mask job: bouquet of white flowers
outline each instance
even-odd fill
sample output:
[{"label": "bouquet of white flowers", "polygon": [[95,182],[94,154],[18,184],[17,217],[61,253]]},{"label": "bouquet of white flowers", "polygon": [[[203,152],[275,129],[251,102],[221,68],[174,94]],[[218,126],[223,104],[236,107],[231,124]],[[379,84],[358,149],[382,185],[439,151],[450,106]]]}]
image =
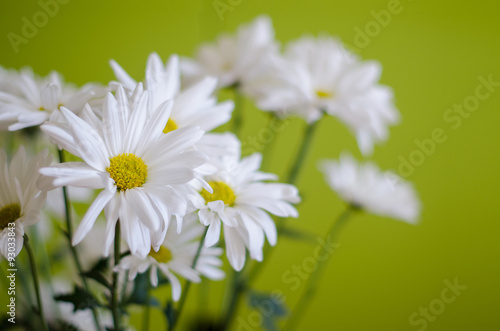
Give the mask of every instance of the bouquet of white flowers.
[{"label": "bouquet of white flowers", "polygon": [[[388,139],[388,126],[398,123],[399,114],[393,103],[392,89],[379,84],[381,66],[375,61],[363,61],[334,38],[324,35],[317,37],[306,36],[289,43],[283,51],[275,38],[270,18],[262,16],[231,34],[222,35],[215,43],[202,45],[194,58],[181,58],[172,54],[165,64],[155,52],[148,57],[144,81],[136,81],[116,61],[109,62],[117,79],[106,86],[88,84],[80,88],[66,83],[57,72],[41,78],[28,68],[17,71],[0,68],[0,130],[22,131],[23,146],[12,138],[0,153],[0,252],[7,261],[5,272],[12,273],[29,265],[33,279],[21,279],[26,300],[18,300],[18,312],[8,315],[3,325],[16,323],[30,329],[65,330],[69,327],[85,330],[124,330],[133,328],[127,317],[132,304],[141,306],[144,312],[143,329],[148,329],[150,306],[162,307],[169,331],[177,328],[192,284],[207,279],[220,282],[226,278],[222,267],[225,254],[234,272],[227,285],[227,303],[211,322],[213,329],[226,330],[230,328],[238,304],[243,296],[253,296],[255,302],[267,297],[266,293],[252,291],[252,283],[277,242],[278,234],[293,232],[284,220],[299,217],[297,206],[301,200],[296,184],[319,122],[326,116],[337,117],[354,134],[361,153],[366,156],[372,153],[375,145]],[[319,163],[328,184],[347,204],[346,210],[334,219],[325,240],[331,241],[352,214],[362,210],[416,224],[420,209],[419,201],[411,185],[390,172],[382,172],[371,162],[360,164],[345,152],[338,161],[323,161]],[[243,150],[239,138],[246,114],[243,110],[245,97],[271,116],[270,126],[283,126],[292,115],[305,119],[306,127],[287,176],[280,182],[276,175],[261,170],[261,162],[270,158],[268,145],[261,154],[250,148]],[[285,329],[292,329],[306,310],[329,254],[318,251],[318,264],[310,276],[299,305],[289,310],[275,301],[274,313],[264,324],[266,329],[275,330],[275,318],[286,318]],[[151,292],[155,287],[170,287],[169,296],[156,299]],[[234,100],[218,102],[217,95],[222,89],[234,93]],[[213,131],[226,123],[231,123],[232,132]],[[37,316],[28,315],[33,305]],[[62,261],[62,268],[49,267]],[[27,229],[37,223],[37,232]],[[57,155],[55,164],[49,150]]]}]

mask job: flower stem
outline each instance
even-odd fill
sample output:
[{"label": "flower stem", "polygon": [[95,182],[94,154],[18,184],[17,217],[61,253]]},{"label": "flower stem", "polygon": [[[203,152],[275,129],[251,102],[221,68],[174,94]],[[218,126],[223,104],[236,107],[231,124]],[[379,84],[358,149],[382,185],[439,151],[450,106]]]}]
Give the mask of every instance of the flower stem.
[{"label": "flower stem", "polygon": [[[121,331],[120,324],[120,312],[118,292],[119,278],[119,271],[113,271],[112,279],[111,298],[111,304],[114,326],[114,331]],[[121,254],[120,249],[120,220],[118,220],[115,227],[114,255],[114,264],[115,268],[119,263]]]},{"label": "flower stem", "polygon": [[287,179],[287,183],[291,184],[295,184],[296,181],[301,170],[307,155],[308,150],[310,145],[316,128],[319,121],[315,121],[307,126],[305,130],[301,144],[294,163],[292,167],[289,172]]},{"label": "flower stem", "polygon": [[241,129],[243,121],[243,103],[244,101],[243,96],[240,92],[237,85],[233,87],[234,95],[234,100],[235,106],[233,112],[233,117],[232,130],[236,135],[239,139],[241,134]]},{"label": "flower stem", "polygon": [[149,330],[150,310],[151,290],[151,284],[149,276],[147,279],[147,296],[146,294],[147,300],[146,307],[145,307],[143,312],[142,329],[143,331],[147,331]]},{"label": "flower stem", "polygon": [[41,319],[42,327],[43,331],[48,331],[48,325],[44,315],[43,306],[41,298],[39,282],[38,274],[36,264],[34,257],[33,251],[29,242],[28,236],[24,233],[24,247],[26,248],[29,258],[33,279],[35,291],[38,307],[38,311]]},{"label": "flower stem", "polygon": [[[192,282],[188,280],[182,293],[177,310],[173,315],[173,319],[171,325],[169,326],[169,330],[173,331],[178,323],[180,317],[184,307]],[[206,227],[201,240],[197,249],[197,251],[192,264],[192,269],[195,269],[203,247],[208,229],[208,227]]]},{"label": "flower stem", "polygon": [[[81,277],[81,281],[83,286],[86,291],[90,293],[89,286],[86,279],[83,275],[83,270],[77,250],[71,243],[71,239],[73,235],[73,228],[71,216],[71,211],[70,200],[66,185],[62,187],[65,209],[65,217],[67,229],[67,238],[72,256],[76,267],[78,272]],[[96,309],[93,306],[91,309],[93,317],[96,330],[100,331],[101,330],[98,313]],[[64,163],[65,161],[64,151],[56,147],[58,152],[60,163]]]},{"label": "flower stem", "polygon": [[232,283],[230,289],[232,294],[227,309],[226,313],[224,315],[223,325],[222,330],[224,331],[229,329],[233,320],[235,312],[239,309],[238,308],[241,296],[245,289],[245,285],[244,278],[242,278],[242,271],[237,272],[235,271],[233,275]]},{"label": "flower stem", "polygon": [[[328,258],[317,259],[317,268],[310,274],[306,289],[300,298],[296,307],[292,312],[290,317],[282,330],[293,330],[299,323],[305,312],[308,305],[315,294],[318,285],[329,257],[333,253],[327,250],[326,245],[321,245],[321,253],[317,254]],[[350,206],[340,214],[332,224],[329,230],[322,241],[325,243],[331,243],[335,241],[342,229],[356,208],[352,206]]]}]

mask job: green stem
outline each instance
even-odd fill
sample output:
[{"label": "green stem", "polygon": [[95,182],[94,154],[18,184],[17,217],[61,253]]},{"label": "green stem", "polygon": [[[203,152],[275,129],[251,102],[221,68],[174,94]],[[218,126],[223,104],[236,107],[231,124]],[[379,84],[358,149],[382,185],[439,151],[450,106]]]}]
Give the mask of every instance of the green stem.
[{"label": "green stem", "polygon": [[147,298],[146,307],[145,307],[143,312],[142,329],[143,331],[147,331],[149,330],[150,310],[151,290],[151,284],[149,276],[147,279]]},{"label": "green stem", "polygon": [[243,121],[243,105],[244,101],[243,96],[239,91],[238,86],[234,86],[233,88],[234,94],[234,100],[235,106],[233,112],[233,117],[232,130],[236,135],[239,139],[241,134],[241,129]]},{"label": "green stem", "polygon": [[302,141],[294,163],[292,167],[289,172],[287,179],[287,183],[291,184],[295,184],[295,183],[302,168],[307,155],[308,150],[310,145],[316,128],[319,121],[315,121],[306,127]]},{"label": "green stem", "polygon": [[[186,301],[192,282],[188,280],[182,293],[177,310],[174,313],[173,319],[171,325],[169,326],[169,330],[173,331],[178,323]],[[203,247],[208,229],[207,226],[203,234],[191,267],[193,269],[195,269]]]},{"label": "green stem", "polygon": [[233,295],[232,295],[228,305],[226,313],[225,312],[224,316],[222,331],[229,330],[232,323],[235,313],[238,309],[240,299],[244,291],[245,287],[245,283],[241,275],[243,273],[241,272],[233,272],[233,278],[230,290]]},{"label": "green stem", "polygon": [[[270,167],[271,163],[271,158],[273,154],[272,152],[274,149],[279,131],[274,131],[274,134],[270,142],[264,145],[264,148],[262,153],[263,155],[261,170],[266,171]],[[272,127],[271,123],[274,121],[283,122],[283,120],[278,117],[272,113],[271,113],[269,122],[268,127]]]},{"label": "green stem", "polygon": [[[310,274],[306,289],[300,298],[296,307],[292,312],[290,317],[282,330],[293,330],[299,323],[305,312],[307,307],[315,293],[321,277],[325,269],[326,263],[332,253],[325,246],[327,245],[321,245],[321,252],[318,256],[326,256],[326,258],[318,259],[316,269]],[[329,230],[322,241],[325,243],[330,243],[334,242],[349,218],[356,209],[355,207],[349,206],[346,210],[341,213],[332,224]]]},{"label": "green stem", "polygon": [[[113,271],[112,279],[111,298],[111,306],[115,331],[121,331],[120,324],[120,312],[118,292],[119,278],[119,271]],[[114,255],[114,264],[115,268],[119,263],[121,254],[120,249],[120,220],[118,220],[115,227]]]},{"label": "green stem", "polygon": [[44,315],[43,306],[41,298],[39,282],[38,274],[34,256],[33,251],[29,243],[28,235],[24,234],[24,247],[26,248],[29,258],[33,279],[35,291],[38,307],[38,311],[41,319],[42,327],[43,331],[48,331],[48,325]]},{"label": "green stem", "polygon": [[[71,208],[69,195],[66,186],[62,187],[65,209],[65,218],[67,229],[67,238],[71,253],[76,267],[79,275],[80,275],[82,284],[85,290],[90,293],[89,286],[87,281],[83,274],[84,273],[76,247],[73,246],[71,242],[73,235],[73,228],[71,214]],[[96,309],[93,306],[91,309],[96,329],[99,331],[101,330],[98,313]],[[56,147],[58,152],[60,163],[64,163],[65,161],[64,151]]]}]

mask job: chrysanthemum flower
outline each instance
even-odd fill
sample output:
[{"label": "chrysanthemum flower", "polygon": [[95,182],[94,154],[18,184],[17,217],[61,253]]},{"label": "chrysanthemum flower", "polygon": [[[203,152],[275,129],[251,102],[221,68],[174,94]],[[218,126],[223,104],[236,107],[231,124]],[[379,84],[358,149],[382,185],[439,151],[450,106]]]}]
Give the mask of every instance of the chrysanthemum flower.
[{"label": "chrysanthemum flower", "polygon": [[348,154],[342,154],[339,161],[323,161],[320,166],[327,182],[332,189],[339,194],[342,199],[354,206],[375,214],[402,220],[412,224],[416,224],[420,211],[420,202],[412,185],[390,172],[381,172],[377,166],[370,162],[360,164]]},{"label": "chrysanthemum flower", "polygon": [[102,108],[102,120],[98,118],[88,106],[84,107],[81,118],[63,107],[61,111],[67,123],[48,122],[42,126],[42,130],[54,139],[60,146],[84,160],[84,162],[70,162],[41,169],[42,174],[53,177],[53,186],[73,186],[103,189],[88,209],[73,237],[73,245],[78,244],[89,232],[100,212],[104,209],[107,221],[105,251],[107,256],[114,237],[115,224],[119,218],[123,237],[133,254],[146,257],[152,246],[157,249],[162,243],[172,215],[180,221],[185,214],[187,202],[185,196],[179,193],[191,181],[196,177],[196,168],[202,166],[208,157],[191,148],[204,133],[196,127],[186,127],[167,134],[163,133],[164,125],[168,120],[172,103],[165,102],[148,117],[147,113],[148,95],[139,84],[128,99],[123,89],[119,87],[116,96],[108,93]]},{"label": "chrysanthemum flower", "polygon": [[201,237],[204,232],[203,226],[194,221],[186,221],[183,225],[182,230],[179,234],[174,223],[167,232],[165,240],[156,252],[152,247],[147,257],[140,257],[133,255],[129,255],[121,259],[120,263],[115,269],[116,271],[129,270],[129,279],[133,280],[138,273],[143,273],[149,270],[151,284],[156,287],[158,284],[158,270],[167,277],[171,285],[173,298],[176,302],[180,297],[181,291],[181,284],[176,274],[184,278],[194,282],[200,282],[200,274],[212,280],[219,280],[225,278],[225,273],[219,269],[223,264],[219,257],[223,251],[220,247],[203,247],[200,254],[194,269],[192,267],[199,245]]},{"label": "chrysanthemum flower", "polygon": [[325,112],[340,119],[355,135],[362,154],[372,153],[374,143],[386,140],[388,136],[387,126],[397,123],[399,114],[393,103],[393,94],[391,89],[378,83],[381,73],[381,66],[375,61],[362,61],[348,50],[338,41],[330,37],[304,37],[288,45],[283,57],[274,56],[252,73],[244,86],[245,92],[256,99],[258,106],[265,111],[275,111],[298,115],[310,123],[319,120]]},{"label": "chrysanthemum flower", "polygon": [[[40,211],[46,200],[46,192],[42,191],[37,188],[37,181],[43,181],[39,173],[39,168],[50,165],[51,159],[47,150],[30,159],[26,155],[25,149],[21,146],[18,151],[13,157],[9,166],[7,162],[7,157],[4,151],[0,149],[0,250],[2,255],[7,258],[9,252],[14,253],[17,257],[23,246],[24,227],[33,225],[39,221],[40,217]],[[15,237],[15,241],[11,240]]]},{"label": "chrysanthemum flower", "polygon": [[245,79],[247,74],[253,70],[264,56],[269,53],[276,52],[278,47],[274,39],[274,32],[271,19],[266,16],[259,16],[251,23],[241,26],[234,35],[228,34],[221,35],[214,44],[205,44],[200,47],[194,59],[182,58],[181,65],[184,79],[189,83],[195,82],[206,76],[212,76],[217,77],[220,88],[242,83]]},{"label": "chrysanthemum flower", "polygon": [[[182,91],[180,90],[181,80],[178,55],[172,55],[165,66],[157,53],[151,53],[148,58],[144,82],[144,86],[150,94],[150,109],[156,109],[159,105],[168,100],[175,100],[169,119],[164,128],[164,133],[188,126],[198,126],[206,133],[197,144],[198,149],[208,155],[222,155],[230,153],[235,155],[239,153],[239,142],[232,133],[207,133],[228,122],[231,118],[231,114],[235,104],[230,100],[218,103],[216,97],[213,95],[217,85],[217,78],[207,77]],[[130,94],[137,84],[118,63],[112,60],[110,63],[117,79]]]},{"label": "chrysanthemum flower", "polygon": [[13,73],[9,72],[9,84],[0,89],[0,130],[16,131],[27,127],[36,126],[41,124],[52,117],[56,110],[63,106],[71,109],[74,113],[79,113],[85,103],[99,94],[103,94],[103,89],[92,84],[89,84],[79,89],[69,84],[65,84],[60,74],[53,72],[46,77],[42,78],[35,76],[31,69],[25,68],[12,78]]},{"label": "chrysanthemum flower", "polygon": [[269,213],[281,217],[297,217],[299,212],[291,205],[300,201],[297,188],[292,185],[286,184],[263,182],[277,179],[276,175],[259,171],[262,159],[259,153],[241,159],[227,158],[221,161],[218,165],[219,172],[205,178],[213,190],[213,193],[200,188],[198,197],[194,201],[194,207],[199,210],[198,215],[201,223],[209,227],[205,242],[206,246],[212,246],[219,241],[222,226],[224,230],[224,235],[228,259],[234,269],[240,270],[245,262],[246,249],[248,249],[251,258],[261,261],[263,257],[262,249],[266,238],[272,246],[277,243],[277,233],[275,224]]}]

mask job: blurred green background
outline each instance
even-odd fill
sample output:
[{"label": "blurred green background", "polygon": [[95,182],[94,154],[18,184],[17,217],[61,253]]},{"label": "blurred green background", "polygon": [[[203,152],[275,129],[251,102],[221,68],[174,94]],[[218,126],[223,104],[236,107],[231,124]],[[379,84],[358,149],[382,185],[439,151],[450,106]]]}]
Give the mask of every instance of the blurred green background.
[{"label": "blurred green background", "polygon": [[[318,291],[298,329],[303,330],[423,330],[422,324],[410,325],[409,317],[432,304],[427,330],[500,330],[500,324],[500,212],[498,206],[500,180],[499,125],[500,87],[494,87],[487,99],[479,101],[476,111],[466,113],[458,128],[442,118],[454,104],[461,105],[467,97],[474,96],[480,76],[500,82],[500,1],[400,0],[398,14],[392,14],[388,24],[378,24],[373,14],[392,7],[387,0],[361,1],[232,0],[231,10],[219,17],[212,1],[123,1],[71,0],[59,8],[59,12],[15,53],[7,37],[9,31],[20,35],[24,17],[31,19],[41,8],[37,1],[0,0],[0,66],[16,68],[29,65],[41,76],[58,69],[69,81],[80,85],[90,81],[106,83],[114,78],[107,60],[114,58],[135,78],[142,79],[147,55],[154,50],[165,59],[171,54],[191,55],[202,41],[212,41],[222,31],[234,31],[238,25],[264,13],[272,17],[277,38],[283,44],[304,34],[330,33],[339,37],[364,59],[374,59],[383,63],[382,83],[393,87],[402,117],[402,124],[391,129],[391,137],[386,144],[377,146],[371,159],[385,169],[395,169],[418,148],[415,141],[431,138],[433,130],[440,127],[448,137],[406,177],[415,184],[424,205],[419,226],[365,214],[354,216],[346,227],[338,241],[340,245],[330,260]],[[314,144],[298,184],[304,198],[299,219],[288,221],[292,227],[322,236],[345,205],[326,185],[316,167],[319,158],[337,158],[341,151],[348,150],[361,159],[355,141],[345,127],[332,118],[326,118],[320,123]],[[255,285],[258,290],[282,292],[289,307],[295,306],[306,282],[302,280],[298,289],[283,277],[313,254],[315,246],[282,238]],[[304,123],[295,118],[278,137],[269,169],[283,176],[297,146]],[[184,325],[191,315],[204,308],[210,315],[219,311],[223,288],[221,284],[211,283],[209,301],[202,300],[197,285],[191,294],[189,310],[184,316]],[[246,105],[243,137],[256,137],[268,118],[256,110],[249,100]],[[245,305],[241,305],[233,330],[257,330],[258,319]],[[453,281],[468,287],[451,303],[439,304],[446,280]],[[155,329],[163,329],[164,322],[160,312],[155,310],[153,314]],[[367,28],[371,36],[361,39],[357,34]],[[132,314],[132,323],[140,325],[139,314]]]}]

